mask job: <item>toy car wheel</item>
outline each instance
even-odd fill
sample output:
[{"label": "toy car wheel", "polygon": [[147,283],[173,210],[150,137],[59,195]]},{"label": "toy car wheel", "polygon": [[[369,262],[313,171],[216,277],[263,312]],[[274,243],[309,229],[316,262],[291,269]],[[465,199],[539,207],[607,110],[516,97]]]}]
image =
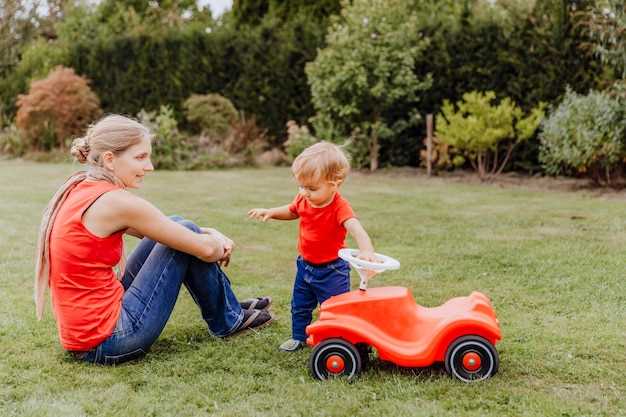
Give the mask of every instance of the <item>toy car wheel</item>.
[{"label": "toy car wheel", "polygon": [[328,339],[315,347],[310,355],[309,366],[312,376],[320,380],[324,380],[336,377],[341,377],[351,379],[357,375],[361,369],[361,358],[358,350],[353,344],[342,339]]},{"label": "toy car wheel", "polygon": [[452,376],[464,382],[473,382],[489,378],[497,372],[499,365],[499,360],[497,352],[492,344],[485,339],[479,336],[464,336],[455,340],[448,348],[445,359],[445,370]]},{"label": "toy car wheel", "polygon": [[357,343],[356,347],[360,355],[361,361],[361,369],[364,370],[368,368],[370,361],[370,354],[372,350],[370,346],[364,343]]}]

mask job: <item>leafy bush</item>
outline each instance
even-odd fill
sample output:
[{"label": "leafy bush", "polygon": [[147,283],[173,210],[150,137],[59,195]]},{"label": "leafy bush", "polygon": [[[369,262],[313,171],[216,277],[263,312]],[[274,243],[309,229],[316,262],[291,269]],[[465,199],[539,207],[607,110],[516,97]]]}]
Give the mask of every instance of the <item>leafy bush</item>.
[{"label": "leafy bush", "polygon": [[56,67],[45,79],[33,82],[27,95],[20,95],[17,102],[18,108],[16,123],[24,138],[28,140],[31,147],[37,150],[48,150],[58,147],[65,149],[67,140],[73,136],[81,134],[89,124],[101,115],[100,103],[98,98],[91,90],[86,79],[75,74],[72,68]]},{"label": "leafy bush", "polygon": [[291,120],[287,122],[287,131],[288,137],[284,144],[285,149],[288,159],[292,161],[305,149],[319,141],[310,132],[306,125],[299,126],[295,121]]},{"label": "leafy bush", "polygon": [[456,103],[456,108],[448,101],[444,101],[442,113],[437,116],[437,137],[443,142],[463,152],[479,175],[482,180],[500,174],[509,160],[516,145],[530,138],[534,133],[544,115],[543,104],[541,104],[524,117],[522,110],[508,98],[502,99],[498,105],[491,105],[495,98],[495,93],[491,91],[484,93],[474,91],[463,95],[463,100]]},{"label": "leafy bush", "polygon": [[230,127],[229,133],[223,143],[224,150],[230,154],[236,154],[243,155],[247,164],[254,164],[255,157],[263,151],[268,145],[268,137],[267,130],[258,126],[255,116],[247,117],[243,114],[237,118]]},{"label": "leafy bush", "polygon": [[236,109],[230,100],[218,94],[196,95],[195,93],[184,102],[187,120],[204,134],[214,137],[223,138],[228,134],[233,124],[237,121],[239,116]]},{"label": "leafy bush", "polygon": [[171,170],[192,170],[252,165],[256,163],[255,159],[267,145],[267,131],[257,126],[255,118],[242,117],[231,126],[226,136],[218,141],[214,138],[205,135],[189,136],[180,131],[172,107],[162,106],[158,112],[150,112],[143,110],[138,114],[138,119],[154,133],[152,148],[152,162],[156,168]]},{"label": "leafy bush", "polygon": [[547,172],[551,174],[567,173],[572,170],[590,175],[595,181],[600,182],[603,178],[607,183],[611,183],[611,172],[621,166],[626,156],[626,102],[617,98],[613,98],[602,92],[591,91],[588,95],[579,95],[569,89],[563,100],[547,119],[543,122],[540,135],[541,147],[540,158]]},{"label": "leafy bush", "polygon": [[0,154],[5,155],[12,157],[19,157],[23,155],[26,151],[26,146],[22,138],[18,129],[13,123],[3,128],[0,128]]},{"label": "leafy bush", "polygon": [[161,106],[159,112],[149,112],[142,110],[138,115],[139,121],[150,129],[154,135],[152,146],[152,161],[155,168],[175,170],[176,169],[187,169],[190,165],[194,152],[188,140],[178,129],[177,122],[173,115],[173,110],[167,106]]}]

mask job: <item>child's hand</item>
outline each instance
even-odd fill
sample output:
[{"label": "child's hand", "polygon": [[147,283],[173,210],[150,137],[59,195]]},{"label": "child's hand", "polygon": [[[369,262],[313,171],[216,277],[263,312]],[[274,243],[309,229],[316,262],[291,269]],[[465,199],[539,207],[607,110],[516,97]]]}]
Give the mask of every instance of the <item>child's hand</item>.
[{"label": "child's hand", "polygon": [[373,251],[359,251],[357,258],[370,262],[372,262],[381,263],[375,255]]},{"label": "child's hand", "polygon": [[249,217],[254,219],[263,221],[264,222],[271,218],[271,213],[269,209],[261,208],[254,208],[249,211],[248,214]]},{"label": "child's hand", "polygon": [[[380,261],[375,255],[373,251],[369,251],[365,250],[367,251],[359,251],[357,258],[370,262],[373,262],[380,263]],[[366,270],[366,279],[368,280],[372,278],[379,273],[376,271],[370,270]]]}]

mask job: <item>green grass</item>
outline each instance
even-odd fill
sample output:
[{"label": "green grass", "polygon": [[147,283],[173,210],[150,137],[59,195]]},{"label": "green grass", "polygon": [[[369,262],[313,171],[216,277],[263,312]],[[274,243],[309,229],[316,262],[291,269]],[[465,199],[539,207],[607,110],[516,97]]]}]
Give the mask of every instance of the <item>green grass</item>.
[{"label": "green grass", "polygon": [[111,368],[73,362],[61,350],[49,307],[44,321],[36,322],[32,300],[32,278],[36,235],[43,206],[73,166],[0,161],[0,416],[299,416],[626,416],[626,209],[623,197],[595,197],[589,194],[459,183],[395,173],[371,175],[353,174],[343,189],[372,237],[377,250],[400,259],[402,269],[380,275],[372,285],[402,285],[410,288],[419,304],[433,306],[477,289],[491,296],[503,329],[503,341],[497,346],[501,360],[500,372],[488,382],[467,385],[448,378],[440,367],[422,370],[401,369],[378,361],[354,383],[313,381],[307,371],[308,351],[281,355],[276,348],[290,334],[289,300],[293,280],[297,222],[258,223],[246,219],[245,212],[252,207],[277,205],[289,202],[296,190],[287,169],[240,170],[205,172],[157,172],[149,178],[140,193],[169,214],[180,214],[202,225],[217,227],[239,244],[228,271],[238,296],[273,295],[277,321],[263,330],[222,341],[209,336],[190,297],[183,291],[169,324],[144,360]]}]

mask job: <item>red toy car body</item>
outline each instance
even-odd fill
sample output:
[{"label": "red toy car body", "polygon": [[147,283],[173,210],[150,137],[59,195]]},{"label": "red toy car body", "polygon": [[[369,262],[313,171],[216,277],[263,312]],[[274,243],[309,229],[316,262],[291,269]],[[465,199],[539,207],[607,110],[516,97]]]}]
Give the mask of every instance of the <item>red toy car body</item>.
[{"label": "red toy car body", "polygon": [[323,380],[331,376],[342,376],[351,378],[359,373],[362,366],[368,359],[369,348],[374,346],[380,359],[405,367],[425,367],[444,361],[446,370],[453,376],[466,382],[488,378],[497,372],[499,361],[495,345],[501,338],[498,320],[488,297],[479,292],[473,292],[470,296],[453,298],[439,307],[427,308],[416,304],[409,290],[403,287],[382,287],[349,292],[329,299],[321,305],[319,319],[307,327],[307,344],[314,348],[310,360],[310,366],[313,376]]}]

